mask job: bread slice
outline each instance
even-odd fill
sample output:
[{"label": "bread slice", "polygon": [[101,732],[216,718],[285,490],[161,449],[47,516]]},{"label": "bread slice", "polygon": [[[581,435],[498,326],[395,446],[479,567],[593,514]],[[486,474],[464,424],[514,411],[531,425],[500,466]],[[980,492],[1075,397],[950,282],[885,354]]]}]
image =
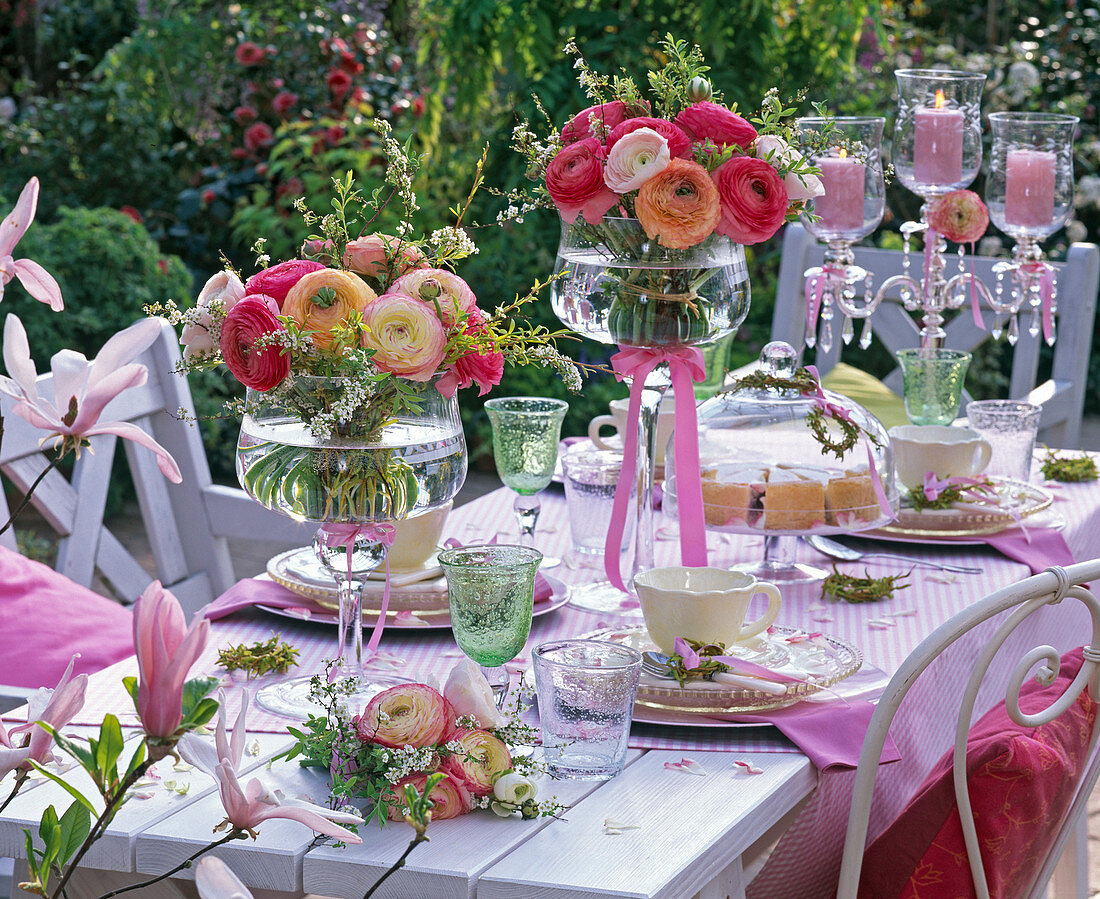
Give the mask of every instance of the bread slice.
[{"label": "bread slice", "polygon": [[808,530],[823,523],[825,519],[824,505],[825,485],[822,481],[802,478],[798,474],[780,469],[774,469],[770,471],[762,503],[764,510],[764,530]]},{"label": "bread slice", "polygon": [[759,498],[763,491],[767,473],[765,469],[753,466],[721,464],[702,470],[702,488],[706,523],[713,526],[722,526],[740,522],[750,525],[759,514],[760,505]]},{"label": "bread slice", "polygon": [[847,526],[850,521],[872,521],[880,517],[878,502],[870,475],[854,473],[832,478],[827,485],[825,495],[826,521],[831,525]]}]

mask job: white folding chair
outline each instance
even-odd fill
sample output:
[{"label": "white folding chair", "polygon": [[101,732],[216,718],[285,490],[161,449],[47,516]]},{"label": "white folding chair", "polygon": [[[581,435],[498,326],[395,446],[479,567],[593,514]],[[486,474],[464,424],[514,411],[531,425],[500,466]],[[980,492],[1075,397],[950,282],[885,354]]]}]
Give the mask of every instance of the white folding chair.
[{"label": "white folding chair", "polygon": [[[918,676],[965,635],[988,620],[1001,616],[977,657],[967,662],[972,672],[961,699],[944,694],[945,716],[948,702],[959,705],[953,759],[954,790],[962,824],[968,861],[978,898],[986,899],[989,895],[966,779],[967,738],[977,697],[994,656],[1019,627],[1038,611],[1062,603],[1057,612],[1068,614],[1081,602],[1091,618],[1091,633],[1081,634],[1085,643],[1083,668],[1063,695],[1044,710],[1028,717],[1019,715],[1018,700],[1024,679],[1042,662],[1057,674],[1059,655],[1051,646],[1039,646],[1025,653],[1009,677],[1005,696],[1009,716],[1019,724],[1032,727],[1054,720],[1068,709],[1086,688],[1094,701],[1100,699],[1100,601],[1083,585],[1100,580],[1100,559],[1061,568],[1054,568],[997,591],[941,625],[910,654],[891,679],[872,716],[856,772],[838,890],[839,899],[855,898],[861,873],[878,764],[887,733],[901,702]],[[1097,723],[1093,722],[1087,758],[1071,804],[1035,880],[1024,895],[1041,898],[1057,867],[1057,896],[1088,897],[1087,832],[1087,802],[1100,770],[1100,758],[1096,751]]]},{"label": "white folding chair", "polygon": [[[198,428],[194,423],[194,406],[186,379],[174,371],[180,359],[177,335],[165,321],[156,342],[138,359],[150,369],[147,385],[124,392],[107,406],[101,419],[131,421],[146,430],[174,456],[183,474],[183,483],[174,486],[160,473],[153,453],[127,440],[123,442],[156,570],[148,573],[104,522],[103,517],[117,438],[109,435],[92,438],[91,452],[82,452],[69,480],[56,470],[48,474],[32,496],[32,505],[60,536],[55,568],[77,583],[89,587],[97,570],[122,602],[132,603],[155,577],[177,596],[188,615],[230,587],[235,581],[226,537],[282,542],[287,546],[309,544],[314,529],[259,506],[240,489],[213,484]],[[43,433],[12,413],[13,400],[3,397],[4,434],[0,450],[0,470],[23,493],[47,466],[49,449],[39,446]],[[4,546],[15,550],[15,535],[11,529],[0,537]],[[52,388],[50,375],[39,378],[39,390],[48,396]],[[0,493],[0,521],[8,518],[6,502]]]},{"label": "white folding chair", "polygon": [[[1052,446],[1075,448],[1078,444],[1100,275],[1100,249],[1095,244],[1077,243],[1071,245],[1064,263],[1056,264],[1058,289],[1057,337],[1050,380],[1036,386],[1042,337],[1032,337],[1025,326],[1013,351],[1009,399],[1023,399],[1043,405],[1040,438]],[[804,271],[823,262],[824,247],[798,223],[788,225],[784,235],[771,337],[802,348],[805,335]],[[891,353],[919,344],[919,328],[896,294],[887,297],[871,319],[875,335]],[[855,263],[874,273],[876,285],[902,271],[903,253],[866,247],[854,247]],[[948,323],[945,347],[971,352],[991,336],[976,326],[968,309],[964,309]],[[845,347],[838,336],[828,353],[817,347],[814,362],[822,376],[840,360],[842,352],[856,354],[858,346]],[[975,274],[989,285],[993,284],[992,266],[999,260],[977,256],[973,261]],[[902,388],[900,368],[886,376],[885,384],[900,395]],[[921,254],[912,253],[912,271],[920,272]],[[991,311],[984,309],[987,326],[991,320]]]}]

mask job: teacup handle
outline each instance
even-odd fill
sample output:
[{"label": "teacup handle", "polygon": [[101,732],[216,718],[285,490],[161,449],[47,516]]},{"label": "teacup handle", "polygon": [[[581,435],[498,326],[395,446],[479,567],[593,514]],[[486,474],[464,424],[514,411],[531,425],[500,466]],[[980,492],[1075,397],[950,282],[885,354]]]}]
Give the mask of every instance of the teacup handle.
[{"label": "teacup handle", "polygon": [[760,582],[755,585],[754,594],[763,593],[769,597],[768,608],[757,621],[747,625],[743,625],[738,636],[738,641],[757,635],[769,627],[775,621],[781,606],[781,595],[779,590],[774,584]]},{"label": "teacup handle", "polygon": [[979,459],[975,474],[979,474],[985,471],[991,461],[992,449],[991,444],[983,438],[977,441],[979,452]]},{"label": "teacup handle", "polygon": [[613,427],[617,434],[618,428],[613,416],[609,415],[601,415],[592,419],[589,424],[588,431],[588,437],[593,444],[600,449],[606,450],[613,449],[600,435],[601,428],[606,425]]}]

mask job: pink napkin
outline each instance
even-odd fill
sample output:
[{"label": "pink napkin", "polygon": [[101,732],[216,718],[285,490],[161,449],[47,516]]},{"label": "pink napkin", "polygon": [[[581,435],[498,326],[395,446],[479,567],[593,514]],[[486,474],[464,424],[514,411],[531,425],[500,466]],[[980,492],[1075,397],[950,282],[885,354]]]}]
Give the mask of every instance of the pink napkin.
[{"label": "pink napkin", "polygon": [[[866,700],[829,703],[802,703],[774,711],[735,715],[717,715],[713,717],[740,723],[752,723],[765,721],[775,726],[803,752],[807,755],[819,770],[856,767],[866,732],[875,706]],[[888,734],[879,763],[898,761],[902,757]]]},{"label": "pink napkin", "polygon": [[[269,605],[280,609],[291,608],[302,608],[314,611],[324,611],[329,612],[306,597],[298,594],[272,581],[259,579],[244,579],[236,584],[207,606],[203,613],[210,621],[227,616],[235,612],[258,604]],[[549,601],[553,594],[553,589],[547,579],[540,573],[536,573],[534,588],[534,603]]]},{"label": "pink napkin", "polygon": [[988,545],[997,550],[1007,557],[1027,565],[1034,575],[1053,565],[1063,566],[1073,564],[1075,560],[1061,532],[1050,528],[1028,528],[1026,532],[1022,529],[1016,529],[985,538]]}]

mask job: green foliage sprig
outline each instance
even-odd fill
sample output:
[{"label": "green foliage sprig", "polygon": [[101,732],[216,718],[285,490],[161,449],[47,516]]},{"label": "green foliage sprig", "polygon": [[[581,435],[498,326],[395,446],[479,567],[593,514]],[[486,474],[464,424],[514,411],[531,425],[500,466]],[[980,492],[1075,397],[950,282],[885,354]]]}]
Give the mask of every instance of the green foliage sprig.
[{"label": "green foliage sprig", "polygon": [[1086,453],[1080,456],[1072,457],[1059,455],[1053,450],[1046,448],[1046,455],[1042,462],[1041,470],[1044,477],[1050,480],[1073,483],[1097,480],[1098,475],[1097,466],[1092,456]]},{"label": "green foliage sprig", "polygon": [[834,564],[832,573],[822,582],[822,598],[829,598],[833,601],[843,601],[851,603],[871,602],[892,598],[894,591],[908,587],[909,583],[901,581],[911,573],[872,578],[865,569],[865,577],[857,577],[839,572]]},{"label": "green foliage sprig", "polygon": [[275,634],[268,641],[261,641],[248,645],[244,644],[232,645],[220,650],[218,654],[218,663],[228,671],[244,670],[250,678],[254,676],[259,677],[270,673],[281,674],[285,673],[293,666],[297,664],[299,651],[288,643],[282,641],[279,634]]},{"label": "green foliage sprig", "polygon": [[[973,501],[978,498],[985,498],[991,501],[995,500],[995,483],[987,478],[979,478],[978,483],[969,485],[949,484],[941,489],[935,499],[930,499],[921,488],[909,490],[909,500],[914,510],[918,512],[929,510],[940,510],[949,508],[958,502]],[[976,495],[968,497],[968,492]]]},{"label": "green foliage sprig", "polygon": [[709,679],[715,674],[729,671],[729,666],[711,657],[727,655],[726,648],[722,643],[706,643],[685,638],[686,643],[699,655],[699,665],[692,668],[686,667],[683,658],[677,653],[670,654],[668,658],[669,672],[682,687],[688,680],[701,679]]}]

